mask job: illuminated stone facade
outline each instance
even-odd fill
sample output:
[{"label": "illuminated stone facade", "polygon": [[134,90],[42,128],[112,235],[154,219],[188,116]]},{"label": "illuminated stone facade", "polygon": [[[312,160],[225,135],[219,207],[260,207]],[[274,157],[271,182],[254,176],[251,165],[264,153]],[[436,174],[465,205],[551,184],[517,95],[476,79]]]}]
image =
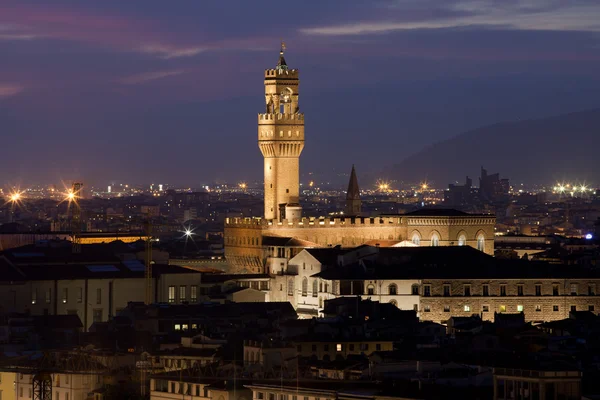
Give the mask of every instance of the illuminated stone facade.
[{"label": "illuminated stone facade", "polygon": [[[265,245],[265,237],[296,238],[305,242],[303,247],[324,247],[335,246],[352,247],[377,240],[397,242],[408,241],[414,245],[431,246],[468,245],[493,255],[495,217],[488,215],[471,215],[450,210],[438,210],[430,214],[419,213],[371,218],[361,217],[332,218],[326,217],[302,217],[299,202],[299,158],[304,146],[304,115],[299,112],[298,97],[299,74],[298,70],[288,68],[284,58],[282,47],[277,68],[265,70],[265,92],[266,112],[258,115],[258,144],[264,158],[264,218],[230,218],[226,220],[224,233],[225,255],[233,273],[272,273],[270,261],[275,258],[279,266],[298,253],[298,249],[287,246]],[[359,199],[352,199],[358,205]]]}]

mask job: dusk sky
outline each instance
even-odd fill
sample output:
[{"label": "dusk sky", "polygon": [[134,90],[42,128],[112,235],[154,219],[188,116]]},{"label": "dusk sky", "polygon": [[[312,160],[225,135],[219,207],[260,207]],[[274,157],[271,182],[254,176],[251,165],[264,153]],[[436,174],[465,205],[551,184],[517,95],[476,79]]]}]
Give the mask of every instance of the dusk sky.
[{"label": "dusk sky", "polygon": [[264,110],[263,69],[275,67],[281,39],[286,41],[289,67],[300,69],[300,107],[306,116],[306,145],[301,161],[302,172],[348,173],[354,162],[359,173],[376,172],[432,143],[490,123],[548,116],[600,107],[600,2],[596,0],[371,0],[312,0],[290,1],[235,0],[144,0],[134,1],[112,0],[1,0],[0,5],[0,126],[1,138],[0,178],[6,185],[78,179],[104,185],[111,181],[170,183],[195,185],[219,179],[234,181],[261,179],[262,159],[256,143],[256,114]]}]

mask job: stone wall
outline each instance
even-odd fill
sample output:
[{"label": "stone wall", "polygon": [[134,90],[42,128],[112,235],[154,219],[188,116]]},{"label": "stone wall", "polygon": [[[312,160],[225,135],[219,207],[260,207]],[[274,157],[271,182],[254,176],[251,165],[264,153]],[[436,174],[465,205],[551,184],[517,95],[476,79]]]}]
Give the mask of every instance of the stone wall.
[{"label": "stone wall", "polygon": [[[475,314],[481,315],[484,320],[494,320],[494,312],[502,312],[511,313],[524,312],[526,321],[550,321],[568,318],[570,312],[574,306],[576,311],[589,311],[591,305],[596,313],[600,308],[600,296],[588,293],[597,293],[595,288],[600,287],[600,280],[553,280],[549,279],[539,280],[499,280],[423,280],[421,287],[420,307],[419,311],[421,320],[430,320],[436,322],[446,321],[453,316],[469,316]],[[577,295],[571,295],[571,284],[577,285]],[[444,296],[444,286],[450,286],[450,296]],[[483,288],[487,284],[489,296],[483,296]],[[425,286],[430,286],[430,296],[425,296]],[[470,286],[470,296],[465,296],[465,286]],[[540,295],[536,295],[536,285],[541,285]],[[501,295],[501,285],[506,288],[506,295]],[[558,286],[558,295],[553,294],[553,286]],[[522,296],[518,291],[519,286],[523,287]],[[589,291],[590,287],[594,289]]]}]

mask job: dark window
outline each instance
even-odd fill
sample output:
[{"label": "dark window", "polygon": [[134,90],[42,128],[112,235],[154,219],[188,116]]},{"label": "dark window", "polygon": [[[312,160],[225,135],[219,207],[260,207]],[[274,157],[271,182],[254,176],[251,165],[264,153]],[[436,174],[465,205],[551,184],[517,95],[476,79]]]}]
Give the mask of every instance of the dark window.
[{"label": "dark window", "polygon": [[317,347],[314,343],[312,346],[312,351],[315,352],[317,351]]},{"label": "dark window", "polygon": [[444,312],[450,312],[450,306],[444,306]]},{"label": "dark window", "polygon": [[558,296],[559,294],[559,285],[553,285],[553,296]]},{"label": "dark window", "polygon": [[469,285],[465,285],[464,288],[464,296],[470,296],[471,294],[471,286]]},{"label": "dark window", "polygon": [[524,290],[523,285],[518,285],[517,288],[517,295],[519,296],[523,296],[524,294]]},{"label": "dark window", "polygon": [[389,284],[389,294],[392,295],[396,295],[397,293],[397,286],[395,284],[391,284],[390,286]]},{"label": "dark window", "polygon": [[443,290],[443,296],[448,297],[450,296],[450,289],[451,289],[450,285],[444,285]]},{"label": "dark window", "polygon": [[570,310],[570,311],[574,311],[573,312],[577,311],[576,308],[576,306],[575,305],[571,305]]},{"label": "dark window", "polygon": [[482,290],[482,295],[485,296],[489,296],[489,285],[483,285]]},{"label": "dark window", "polygon": [[376,350],[379,351],[381,350],[381,344],[377,343],[376,346]]},{"label": "dark window", "polygon": [[427,285],[424,285],[423,289],[423,296],[426,297],[430,297],[431,295],[431,286]]},{"label": "dark window", "polygon": [[560,311],[559,310],[559,306],[558,305],[554,305],[553,307],[553,311],[556,312]]},{"label": "dark window", "polygon": [[323,348],[325,352],[328,352],[329,350],[329,345],[327,344],[325,344]]},{"label": "dark window", "polygon": [[482,312],[489,312],[489,306],[487,305],[483,305],[482,308]]},{"label": "dark window", "polygon": [[500,296],[506,296],[506,285],[500,285]]},{"label": "dark window", "polygon": [[411,290],[412,295],[419,295],[419,286],[417,285],[412,285]]},{"label": "dark window", "polygon": [[541,296],[542,294],[542,286],[538,284],[538,285],[535,286],[535,292],[536,296]]},{"label": "dark window", "polygon": [[595,311],[595,306],[593,305],[589,305],[588,308],[588,310],[592,312]]}]

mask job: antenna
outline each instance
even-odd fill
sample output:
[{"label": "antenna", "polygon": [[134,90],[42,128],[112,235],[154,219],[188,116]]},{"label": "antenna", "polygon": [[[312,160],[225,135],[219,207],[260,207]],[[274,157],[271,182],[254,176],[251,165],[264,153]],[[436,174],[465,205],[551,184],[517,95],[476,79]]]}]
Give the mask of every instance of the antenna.
[{"label": "antenna", "polygon": [[145,258],[146,263],[145,274],[146,285],[145,302],[147,306],[153,303],[152,295],[153,289],[152,285],[153,281],[152,276],[152,243],[151,238],[152,222],[151,218],[150,211],[147,212],[146,233],[147,237],[145,243]]}]

